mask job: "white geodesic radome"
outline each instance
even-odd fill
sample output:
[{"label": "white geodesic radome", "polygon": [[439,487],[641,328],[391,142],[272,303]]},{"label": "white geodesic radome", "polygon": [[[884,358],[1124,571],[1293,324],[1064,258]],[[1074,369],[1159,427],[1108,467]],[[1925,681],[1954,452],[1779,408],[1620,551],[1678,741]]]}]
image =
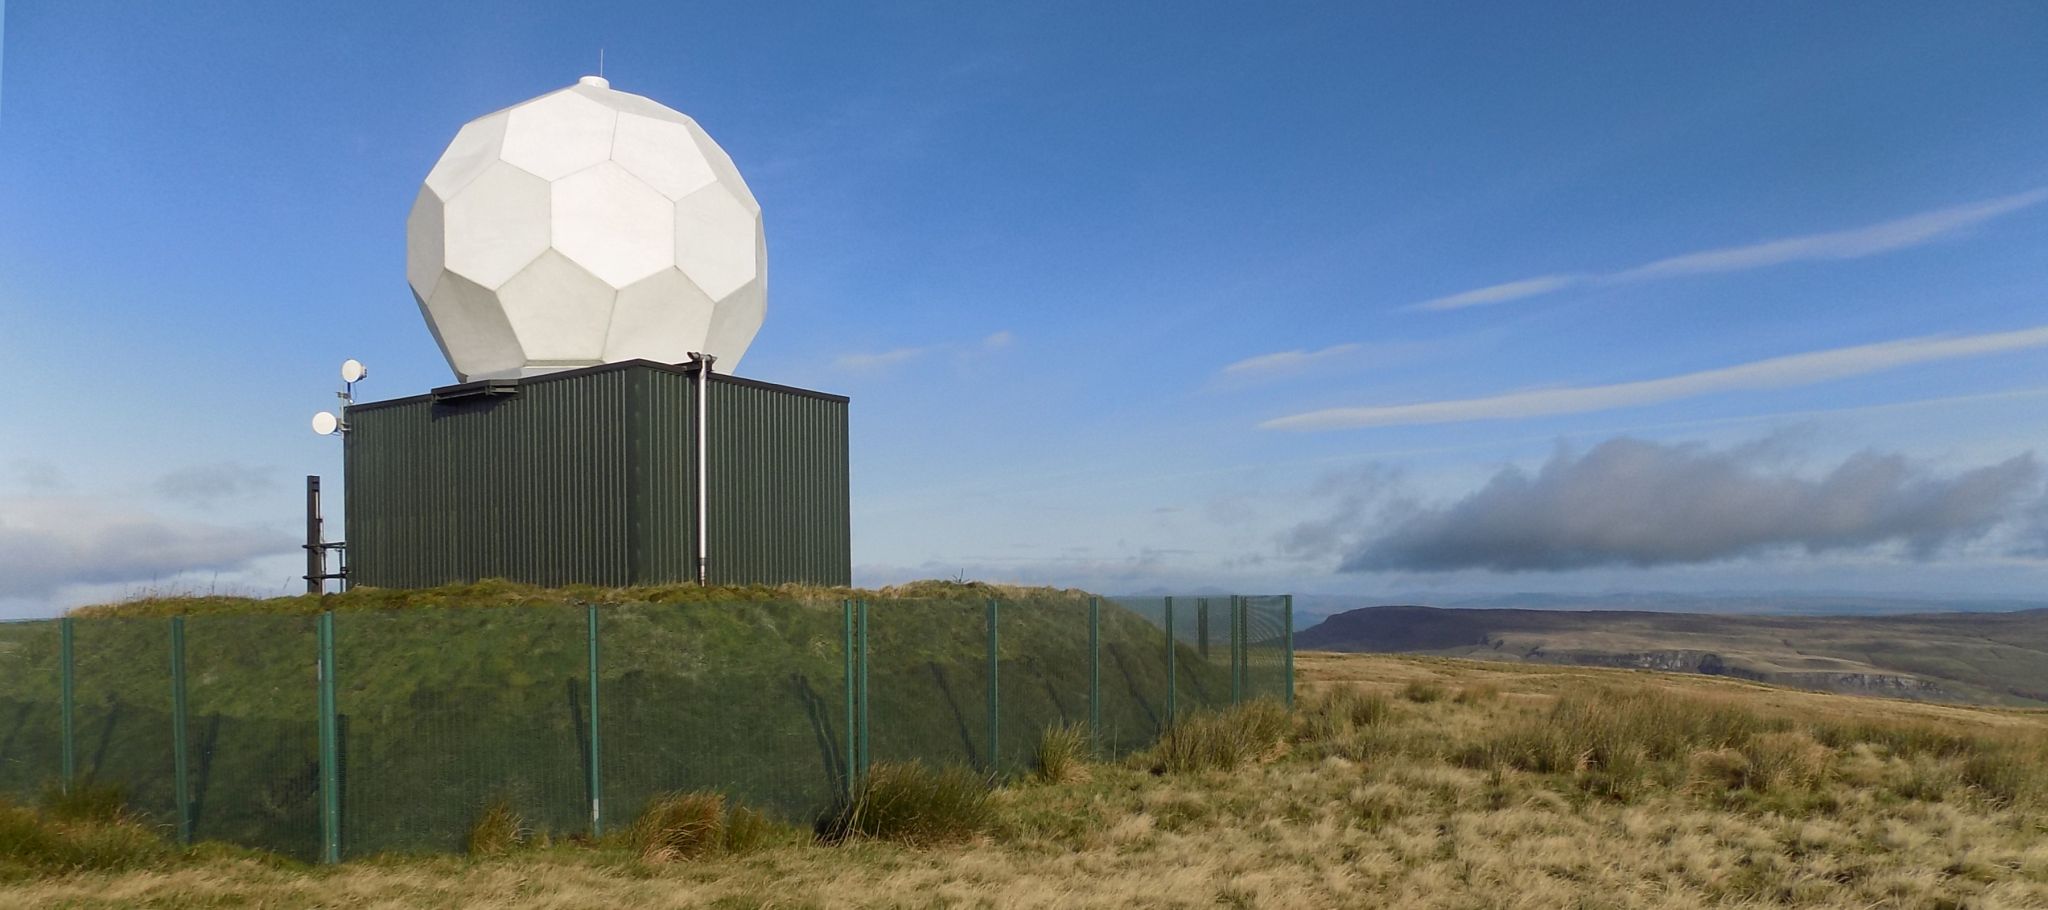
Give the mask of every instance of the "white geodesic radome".
[{"label": "white geodesic radome", "polygon": [[412,290],[450,366],[463,381],[524,376],[636,358],[678,364],[694,351],[715,355],[721,373],[736,368],[765,316],[766,253],[759,206],[727,154],[691,118],[645,97],[612,90],[603,78],[585,77],[576,84],[471,121],[460,130],[424,181],[407,222],[407,274]]}]

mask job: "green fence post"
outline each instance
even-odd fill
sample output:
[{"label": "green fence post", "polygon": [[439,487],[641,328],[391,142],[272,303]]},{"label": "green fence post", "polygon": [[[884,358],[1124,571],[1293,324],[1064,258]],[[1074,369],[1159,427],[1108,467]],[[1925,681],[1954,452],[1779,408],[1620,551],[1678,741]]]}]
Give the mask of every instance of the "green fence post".
[{"label": "green fence post", "polygon": [[598,611],[596,604],[586,604],[587,643],[588,735],[588,787],[590,798],[590,829],[592,838],[599,838],[603,833],[602,798],[602,764],[601,733],[599,716],[600,700],[600,656]]},{"label": "green fence post", "polygon": [[68,793],[76,773],[75,758],[75,690],[74,621],[71,617],[60,618],[60,678],[61,748],[61,790]]},{"label": "green fence post", "polygon": [[850,802],[855,782],[855,770],[857,761],[856,706],[856,694],[854,628],[854,609],[851,599],[841,599],[843,632],[842,645],[845,721],[843,729],[844,768],[843,781],[844,794]]},{"label": "green fence post", "polygon": [[1255,697],[1251,666],[1252,650],[1252,618],[1250,597],[1240,596],[1240,615],[1241,643],[1239,649],[1242,656],[1240,661],[1242,682],[1240,688],[1245,698]]},{"label": "green fence post", "polygon": [[998,681],[999,665],[998,643],[999,639],[999,608],[996,599],[989,599],[986,604],[987,672],[987,728],[986,732],[988,772],[992,775],[999,770],[999,685]]},{"label": "green fence post", "polygon": [[179,843],[187,845],[191,843],[193,826],[188,773],[187,706],[184,616],[173,616],[170,621],[170,648],[174,789],[177,804]]},{"label": "green fence post", "polygon": [[1239,630],[1240,674],[1241,682],[1239,687],[1242,699],[1255,697],[1252,675],[1252,623],[1251,598],[1247,596],[1239,596]]},{"label": "green fence post", "polygon": [[868,604],[864,599],[858,602],[857,630],[858,648],[858,663],[857,672],[859,692],[858,719],[858,766],[860,778],[865,779],[871,764],[871,735],[869,671]]},{"label": "green fence post", "polygon": [[1210,628],[1209,621],[1210,617],[1209,602],[1208,598],[1199,598],[1197,602],[1197,632],[1198,654],[1206,662],[1210,656]]},{"label": "green fence post", "polygon": [[1241,648],[1243,655],[1243,682],[1242,687],[1246,698],[1256,697],[1252,668],[1253,629],[1252,624],[1253,617],[1250,597],[1242,597],[1241,618],[1244,643]]},{"label": "green fence post", "polygon": [[1284,653],[1285,703],[1289,709],[1293,709],[1295,697],[1294,648],[1293,638],[1294,620],[1293,599],[1291,594],[1283,596],[1284,622]]},{"label": "green fence post", "polygon": [[1231,702],[1234,706],[1242,701],[1243,658],[1242,617],[1243,602],[1239,595],[1231,595],[1229,599],[1230,646]]},{"label": "green fence post", "polygon": [[1176,646],[1174,622],[1173,597],[1165,597],[1163,613],[1166,630],[1166,673],[1167,677],[1166,692],[1166,727],[1173,727],[1177,721],[1176,700]]},{"label": "green fence post", "polygon": [[1090,660],[1089,683],[1089,724],[1092,750],[1099,752],[1101,747],[1100,684],[1100,598],[1091,596],[1089,604],[1089,644]]},{"label": "green fence post", "polygon": [[318,615],[316,628],[318,648],[318,690],[321,815],[324,863],[334,864],[340,862],[340,809],[336,682],[335,640],[332,611]]}]

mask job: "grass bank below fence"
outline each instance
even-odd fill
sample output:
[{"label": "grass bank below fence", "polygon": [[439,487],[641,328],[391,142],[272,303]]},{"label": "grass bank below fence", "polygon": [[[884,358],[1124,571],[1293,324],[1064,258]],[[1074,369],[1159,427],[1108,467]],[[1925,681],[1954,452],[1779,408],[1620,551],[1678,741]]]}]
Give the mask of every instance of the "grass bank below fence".
[{"label": "grass bank below fence", "polygon": [[[1286,689],[1285,668],[1271,636],[1255,662],[1229,646],[1228,599],[1190,601],[1172,647],[1151,602],[1101,601],[1080,591],[931,582],[870,591],[809,588],[544,589],[500,583],[275,599],[160,598],[74,611],[74,764],[82,785],[120,787],[136,822],[176,831],[186,805],[195,837],[261,847],[308,860],[325,848],[316,617],[332,613],[340,855],[462,850],[471,818],[498,805],[557,837],[590,830],[594,801],[611,831],[664,793],[714,790],[785,822],[809,820],[844,792],[849,769],[849,600],[866,602],[866,700],[858,722],[870,759],[1015,773],[1030,766],[1040,729],[1099,720],[1103,751],[1121,755],[1152,743],[1172,710],[1185,712]],[[60,623],[0,624],[0,792],[24,798],[62,775]],[[179,797],[172,653],[182,640],[187,794]],[[998,604],[999,640],[990,652],[989,603]]]},{"label": "grass bank below fence", "polygon": [[122,863],[74,873],[12,867],[0,904],[30,906],[781,907],[1608,907],[2032,907],[2048,903],[2048,725],[2039,713],[1947,707],[1789,691],[1717,679],[1621,671],[1538,668],[1398,657],[1303,655],[1304,697],[1291,717],[1264,705],[1194,718],[1158,748],[1114,761],[1073,761],[1071,737],[1048,736],[1054,767],[987,789],[887,780],[894,818],[932,819],[882,830],[773,828],[734,839],[724,833],[731,803],[686,793],[641,835],[593,843],[529,836],[465,857],[376,857],[330,869],[212,848],[184,852],[159,844]]}]

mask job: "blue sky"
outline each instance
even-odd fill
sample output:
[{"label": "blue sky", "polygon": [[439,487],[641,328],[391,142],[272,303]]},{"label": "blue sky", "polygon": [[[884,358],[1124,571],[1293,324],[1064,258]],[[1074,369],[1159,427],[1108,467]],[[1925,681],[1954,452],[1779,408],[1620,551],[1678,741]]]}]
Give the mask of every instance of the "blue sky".
[{"label": "blue sky", "polygon": [[1396,597],[1515,591],[1807,591],[2033,597],[2048,589],[2048,511],[2040,453],[2048,421],[2048,12],[2033,4],[1361,5],[716,5],[142,4],[13,0],[0,59],[0,608],[14,616],[137,591],[288,591],[299,569],[300,476],[339,474],[338,448],[305,430],[347,356],[372,366],[364,397],[409,395],[452,380],[405,287],[403,221],[422,177],[462,122],[605,69],[613,84],[691,113],[734,157],[764,209],[770,250],[770,312],[743,373],[853,396],[856,576],[865,583],[954,575],[1125,590],[1206,586]]}]

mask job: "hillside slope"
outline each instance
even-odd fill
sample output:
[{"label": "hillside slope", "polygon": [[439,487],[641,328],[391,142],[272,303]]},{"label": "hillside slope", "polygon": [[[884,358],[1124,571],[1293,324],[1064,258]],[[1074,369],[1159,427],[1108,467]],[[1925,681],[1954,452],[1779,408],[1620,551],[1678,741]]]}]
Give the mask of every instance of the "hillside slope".
[{"label": "hillside slope", "polygon": [[1380,606],[1344,612],[1296,635],[1297,647],[1309,650],[1422,653],[1483,659],[1653,669],[1731,676],[1813,689],[1941,701],[2028,706],[2048,705],[2048,610],[1891,616],[1741,616],[1653,612],[1448,609],[1417,606]]}]

